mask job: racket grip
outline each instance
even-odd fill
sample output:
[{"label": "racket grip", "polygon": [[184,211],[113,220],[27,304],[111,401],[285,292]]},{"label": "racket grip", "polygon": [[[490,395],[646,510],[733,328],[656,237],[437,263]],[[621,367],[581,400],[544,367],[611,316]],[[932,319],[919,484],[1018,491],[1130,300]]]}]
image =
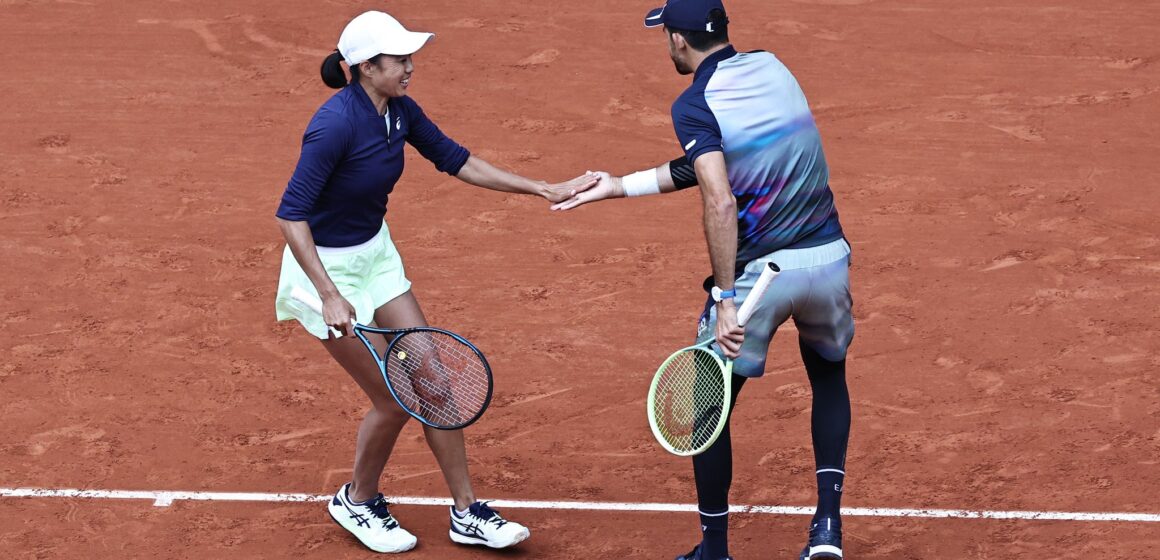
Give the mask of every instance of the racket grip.
[{"label": "racket grip", "polygon": [[741,306],[738,312],[738,324],[743,327],[750,319],[757,304],[762,298],[770,286],[773,280],[777,277],[780,272],[780,268],[773,262],[768,262],[766,267],[764,267],[759,278]]},{"label": "racket grip", "polygon": [[[294,286],[291,291],[290,297],[296,301],[306,306],[319,315],[323,314],[322,302],[316,295],[299,286]],[[331,333],[337,338],[342,338],[342,333],[333,327],[328,326]]]}]

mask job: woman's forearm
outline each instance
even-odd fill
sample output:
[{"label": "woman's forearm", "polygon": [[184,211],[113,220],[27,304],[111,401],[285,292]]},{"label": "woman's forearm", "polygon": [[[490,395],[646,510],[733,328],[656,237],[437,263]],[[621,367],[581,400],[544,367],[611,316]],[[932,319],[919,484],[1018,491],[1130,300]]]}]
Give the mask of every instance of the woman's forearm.
[{"label": "woman's forearm", "polygon": [[484,160],[475,156],[470,156],[468,160],[457,174],[457,178],[472,185],[503,192],[543,196],[547,185],[542,181],[536,181],[498,168]]},{"label": "woman's forearm", "polygon": [[280,228],[295,259],[314,285],[320,297],[324,300],[339,295],[339,292],[327,273],[318,255],[317,251],[309,225],[306,221],[293,221],[277,218]]}]

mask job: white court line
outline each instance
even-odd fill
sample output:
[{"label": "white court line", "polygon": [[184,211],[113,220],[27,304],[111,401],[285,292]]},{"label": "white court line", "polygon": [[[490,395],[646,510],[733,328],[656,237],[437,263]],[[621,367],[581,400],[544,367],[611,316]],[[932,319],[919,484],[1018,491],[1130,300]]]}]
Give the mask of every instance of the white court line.
[{"label": "white court line", "polygon": [[[175,501],[298,502],[323,502],[332,497],[325,495],[278,493],[256,493],[98,490],[23,488],[0,488],[0,497],[31,498],[66,498],[152,500],[154,506],[163,507],[171,505]],[[1041,520],[1083,521],[1160,522],[1160,514],[1130,513],[1098,513],[1031,511],[981,511],[938,509],[852,508],[843,508],[842,513],[847,516],[934,518]],[[696,505],[689,504],[504,500],[491,501],[498,508],[654,512],[697,512]],[[729,512],[780,515],[813,515],[813,507],[734,505]],[[453,502],[448,498],[410,497],[393,497],[388,499],[391,503],[407,505],[448,506]]]}]

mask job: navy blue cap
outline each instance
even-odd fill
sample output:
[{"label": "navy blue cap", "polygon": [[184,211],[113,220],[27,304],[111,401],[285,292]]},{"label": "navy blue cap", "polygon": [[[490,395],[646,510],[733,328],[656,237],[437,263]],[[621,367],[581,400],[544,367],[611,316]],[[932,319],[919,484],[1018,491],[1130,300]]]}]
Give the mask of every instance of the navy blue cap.
[{"label": "navy blue cap", "polygon": [[[670,28],[685,31],[715,31],[709,15],[712,10],[717,9],[724,12],[724,6],[721,0],[667,0],[665,5],[650,11],[645,18],[644,25],[649,28],[664,25]],[[723,23],[728,23],[727,17]]]}]

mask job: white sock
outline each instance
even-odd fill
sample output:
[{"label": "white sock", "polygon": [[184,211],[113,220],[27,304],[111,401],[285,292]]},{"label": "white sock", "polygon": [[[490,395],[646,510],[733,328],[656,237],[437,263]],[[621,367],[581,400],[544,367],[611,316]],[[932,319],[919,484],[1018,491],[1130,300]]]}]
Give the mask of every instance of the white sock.
[{"label": "white sock", "polygon": [[457,517],[461,518],[465,516],[469,513],[470,509],[459,510],[452,506],[452,510]]}]

